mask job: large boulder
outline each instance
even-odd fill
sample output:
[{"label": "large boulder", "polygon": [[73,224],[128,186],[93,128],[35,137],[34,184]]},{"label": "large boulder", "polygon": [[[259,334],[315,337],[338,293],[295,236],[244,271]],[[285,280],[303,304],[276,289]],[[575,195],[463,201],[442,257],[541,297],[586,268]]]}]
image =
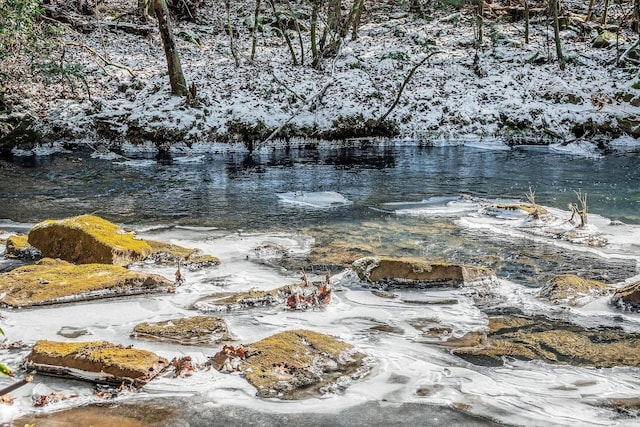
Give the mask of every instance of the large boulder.
[{"label": "large boulder", "polygon": [[14,307],[26,307],[96,299],[117,296],[125,296],[166,291],[174,283],[159,275],[133,272],[123,267],[105,264],[90,264],[76,265],[60,260],[45,258],[32,265],[19,267],[9,272],[0,274],[0,303]]},{"label": "large boulder", "polygon": [[101,341],[91,342],[61,342],[41,340],[36,342],[26,361],[27,370],[34,369],[40,373],[81,379],[99,383],[114,384],[118,385],[124,383],[140,387],[164,371],[168,365],[168,361],[149,351],[124,346]]},{"label": "large boulder", "polygon": [[616,290],[612,298],[612,303],[618,306],[623,309],[635,311],[640,311],[640,281],[637,281]]},{"label": "large boulder", "polygon": [[425,288],[441,286],[449,286],[458,287],[471,282],[495,279],[495,272],[491,269],[483,267],[449,263],[431,263],[418,259],[402,258],[366,257],[360,259],[353,263],[353,269],[360,279],[380,287],[389,288],[397,287],[406,288]]},{"label": "large boulder", "polygon": [[244,347],[235,348],[227,346],[213,357],[214,367],[219,370],[236,370],[242,372],[247,380],[257,389],[257,395],[261,397],[275,397],[288,400],[315,397],[321,394],[338,391],[352,381],[367,374],[369,369],[365,361],[365,355],[359,352],[351,345],[324,334],[307,330],[292,330],[279,333]]},{"label": "large boulder", "polygon": [[615,288],[611,285],[606,284],[595,280],[584,279],[578,276],[570,274],[563,274],[554,277],[541,289],[539,295],[555,304],[567,304],[571,306],[582,306],[590,302],[595,298],[607,295],[613,292]]},{"label": "large boulder", "polygon": [[172,319],[154,323],[144,322],[136,325],[132,333],[132,337],[172,342],[184,345],[198,345],[216,343],[231,339],[225,320],[219,317],[213,316],[192,316],[194,317]]},{"label": "large boulder", "polygon": [[28,243],[40,250],[45,257],[58,258],[77,264],[99,263],[126,266],[136,261],[145,259],[152,251],[148,243],[142,240],[136,239],[133,233],[127,232],[117,225],[98,217],[90,215],[84,215],[60,220],[47,220],[35,225],[28,234]]},{"label": "large boulder", "polygon": [[472,332],[459,339],[450,339],[447,344],[453,347],[461,346],[453,350],[454,354],[473,363],[487,366],[502,366],[504,356],[525,360],[541,360],[548,363],[579,366],[600,367],[629,366],[640,367],[640,334],[627,333],[621,329],[611,328],[588,329],[571,323],[553,320],[540,316],[531,318],[514,316],[510,317],[497,316],[489,318],[489,331],[485,334]]}]

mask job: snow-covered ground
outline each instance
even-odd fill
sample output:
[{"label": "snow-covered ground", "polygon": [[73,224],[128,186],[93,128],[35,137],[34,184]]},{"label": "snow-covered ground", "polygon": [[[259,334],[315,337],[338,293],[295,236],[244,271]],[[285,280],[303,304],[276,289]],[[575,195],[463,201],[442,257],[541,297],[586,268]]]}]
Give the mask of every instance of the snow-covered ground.
[{"label": "snow-covered ground", "polygon": [[[523,21],[511,22],[506,17],[485,19],[483,44],[478,53],[479,62],[475,64],[474,8],[470,6],[457,10],[443,6],[424,19],[407,12],[407,5],[381,8],[369,4],[356,40],[349,35],[336,56],[325,60],[322,71],[309,66],[309,33],[305,32],[305,65],[294,66],[284,40],[273,30],[258,33],[256,56],[251,62],[251,31],[245,22],[252,14],[254,1],[233,2],[231,14],[240,66],[236,66],[230,51],[223,6],[204,14],[202,23],[173,22],[187,85],[196,85],[196,102],[188,105],[182,97],[171,97],[164,54],[157,29],[148,38],[106,28],[83,35],[69,34],[113,63],[130,68],[133,73],[101,62],[86,49],[68,47],[67,58],[85,64],[92,97],[62,99],[67,91],[58,88],[47,101],[46,125],[69,141],[111,144],[153,142],[152,147],[195,145],[204,152],[243,147],[252,139],[258,148],[272,131],[288,123],[274,138],[299,137],[286,141],[292,145],[304,144],[336,126],[335,120],[350,118],[360,124],[369,119],[378,119],[390,108],[411,68],[432,52],[439,51],[416,70],[388,118],[399,124],[397,140],[474,143],[571,142],[613,142],[615,146],[635,146],[638,140],[623,135],[634,134],[640,113],[640,90],[631,87],[637,82],[637,68],[616,66],[616,58],[636,41],[637,35],[623,29],[617,45],[606,48],[592,48],[592,41],[602,30],[602,26],[569,13],[570,26],[562,31],[566,70],[561,70],[556,62],[552,27],[544,15],[532,16],[530,44],[524,44]],[[567,10],[586,13],[586,4],[566,4]],[[111,19],[108,11],[99,8],[98,21]],[[292,31],[292,44],[301,58],[297,37]],[[184,39],[197,37],[199,44]],[[617,19],[612,8],[611,23]]]}]

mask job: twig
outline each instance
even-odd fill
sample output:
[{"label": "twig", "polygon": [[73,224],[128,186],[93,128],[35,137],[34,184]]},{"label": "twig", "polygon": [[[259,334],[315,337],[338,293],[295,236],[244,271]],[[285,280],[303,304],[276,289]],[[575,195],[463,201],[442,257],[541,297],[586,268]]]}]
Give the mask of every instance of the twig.
[{"label": "twig", "polygon": [[272,73],[272,77],[274,81],[280,85],[286,90],[295,96],[295,97],[303,102],[307,102],[307,100],[302,96],[298,94],[289,87],[283,82],[276,77],[275,73]]},{"label": "twig", "polygon": [[0,396],[2,396],[15,390],[29,383],[33,380],[32,376],[28,376],[23,379],[8,386],[2,389],[0,389]]},{"label": "twig", "polygon": [[434,51],[425,57],[414,66],[407,75],[404,80],[393,103],[387,111],[378,119],[378,123],[384,121],[390,113],[394,110],[397,105],[406,86],[413,75],[418,68],[434,55],[440,53],[444,53],[441,51]]}]

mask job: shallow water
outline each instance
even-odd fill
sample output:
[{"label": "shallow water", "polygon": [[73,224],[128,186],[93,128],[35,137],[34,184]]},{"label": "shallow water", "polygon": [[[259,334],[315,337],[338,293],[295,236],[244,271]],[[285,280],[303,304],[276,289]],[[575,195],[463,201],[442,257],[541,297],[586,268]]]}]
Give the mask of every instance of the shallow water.
[{"label": "shallow water", "polygon": [[[397,425],[490,425],[495,422],[511,425],[632,425],[638,422],[636,414],[617,411],[606,404],[607,399],[634,398],[640,393],[639,368],[584,368],[505,359],[504,367],[480,367],[463,361],[441,345],[448,337],[425,334],[430,327],[446,330],[451,338],[487,328],[487,310],[517,310],[526,314],[541,314],[587,326],[615,326],[640,333],[640,315],[618,311],[601,298],[581,308],[558,306],[537,298],[537,289],[556,273],[572,273],[618,285],[640,274],[640,174],[637,155],[615,155],[598,158],[585,158],[539,150],[488,151],[466,147],[393,146],[358,149],[208,155],[162,163],[146,159],[113,162],[74,153],[0,164],[0,228],[5,234],[24,231],[41,219],[93,213],[136,230],[142,236],[198,248],[222,258],[216,269],[186,273],[187,282],[176,293],[21,310],[3,310],[2,326],[9,340],[63,339],[58,332],[69,326],[88,329],[78,340],[106,340],[152,350],[169,359],[186,354],[203,363],[218,347],[187,347],[133,339],[128,336],[136,323],[197,314],[191,307],[199,298],[223,290],[268,289],[299,281],[301,267],[312,277],[331,269],[337,293],[325,311],[292,312],[274,308],[222,313],[239,342],[248,343],[289,328],[310,328],[352,343],[375,359],[373,371],[366,379],[350,384],[343,393],[303,402],[284,402],[256,399],[254,390],[240,376],[202,370],[189,378],[162,377],[146,385],[142,392],[120,398],[120,402],[141,410],[148,405],[166,408],[168,415],[156,425],[197,426],[223,418],[228,425],[387,425],[391,419]],[[361,286],[350,273],[331,261],[345,248],[365,254],[414,256],[494,267],[500,280],[488,289],[441,289],[426,291],[394,291],[398,298],[382,299]],[[566,220],[543,228],[514,213],[492,214],[485,206],[501,200],[525,200],[530,187],[536,192],[536,201],[561,218],[568,218],[567,203],[576,201],[575,191],[589,194],[589,232],[608,243],[600,247],[557,237]],[[47,415],[34,421],[39,427],[54,419],[52,411],[96,403],[91,385],[36,376],[35,384],[19,389],[15,406],[3,409],[3,417]],[[80,397],[36,411],[30,397],[44,389],[72,392]],[[17,367],[27,351],[2,351],[0,361]],[[174,268],[140,264],[133,268],[173,276]]]}]

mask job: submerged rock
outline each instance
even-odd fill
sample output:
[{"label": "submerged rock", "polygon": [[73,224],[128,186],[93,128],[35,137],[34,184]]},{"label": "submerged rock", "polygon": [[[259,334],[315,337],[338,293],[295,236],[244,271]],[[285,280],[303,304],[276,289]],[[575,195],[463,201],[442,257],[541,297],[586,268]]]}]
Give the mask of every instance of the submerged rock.
[{"label": "submerged rock", "polygon": [[203,254],[199,249],[187,248],[178,245],[152,240],[146,240],[152,250],[151,254],[146,259],[159,264],[181,265],[186,267],[191,270],[211,267],[219,265],[220,261],[217,257],[207,254]]},{"label": "submerged rock", "polygon": [[182,345],[192,345],[216,343],[231,339],[225,320],[219,317],[213,316],[193,316],[195,317],[172,319],[160,322],[152,323],[146,322],[136,325],[131,337],[152,339],[160,341],[166,341],[178,343]]},{"label": "submerged rock", "polygon": [[494,280],[495,272],[489,268],[459,264],[443,263],[430,263],[419,259],[372,257],[364,257],[353,263],[353,269],[361,280],[386,288],[425,288],[441,286],[448,286],[459,287],[470,282],[486,280]]},{"label": "submerged rock", "polygon": [[39,250],[28,243],[28,236],[24,235],[15,235],[7,238],[5,256],[8,258],[30,260],[34,260],[42,258],[42,254]]},{"label": "submerged rock", "polygon": [[551,320],[543,317],[528,318],[516,316],[512,317],[490,317],[489,322],[489,331],[481,338],[477,332],[472,332],[460,340],[461,345],[477,344],[469,347],[455,348],[452,353],[475,364],[490,366],[503,366],[503,357],[507,356],[522,360],[540,360],[551,363],[579,366],[602,367],[627,366],[640,367],[640,354],[637,350],[640,345],[640,334],[630,334],[621,329],[609,328],[588,329],[571,323]]},{"label": "submerged rock", "polygon": [[567,304],[573,306],[582,306],[590,302],[595,298],[607,295],[613,292],[615,288],[611,285],[606,284],[595,280],[589,280],[570,274],[563,274],[557,276],[550,280],[548,284],[541,289],[539,295],[555,304]]},{"label": "submerged rock", "polygon": [[0,274],[0,303],[14,307],[24,307],[53,304],[96,299],[118,296],[126,296],[166,291],[174,283],[159,275],[133,272],[119,266],[103,264],[90,264],[76,265],[60,260],[45,258],[32,265],[19,267],[9,272]]},{"label": "submerged rock", "polygon": [[26,365],[27,370],[34,369],[41,373],[85,380],[100,383],[117,384],[126,383],[140,387],[164,371],[168,365],[168,361],[149,351],[137,349],[102,341],[88,342],[60,342],[44,340],[39,340],[35,345],[27,358]]},{"label": "submerged rock", "polygon": [[636,311],[640,311],[640,281],[638,281],[625,286],[621,288],[616,290],[612,298],[612,303],[624,309]]},{"label": "submerged rock", "polygon": [[110,222],[98,217],[90,215],[84,215],[60,220],[47,220],[35,225],[30,231],[28,237],[28,242],[40,250],[45,257],[58,258],[78,264],[102,263],[125,266],[137,261],[145,259],[152,251],[151,247],[145,241],[136,239],[133,233],[126,232],[120,227]]},{"label": "submerged rock", "polygon": [[[261,397],[276,397],[289,400],[313,397],[329,392],[334,392],[344,388],[354,379],[360,378],[368,373],[368,368],[364,362],[365,355],[356,351],[352,345],[323,334],[307,330],[293,330],[276,334],[248,346],[249,351],[225,348],[213,358],[217,360],[216,368],[220,370],[228,369],[230,365],[244,374],[245,378],[257,389],[257,395]],[[237,363],[227,363],[226,356],[238,358]]]}]

